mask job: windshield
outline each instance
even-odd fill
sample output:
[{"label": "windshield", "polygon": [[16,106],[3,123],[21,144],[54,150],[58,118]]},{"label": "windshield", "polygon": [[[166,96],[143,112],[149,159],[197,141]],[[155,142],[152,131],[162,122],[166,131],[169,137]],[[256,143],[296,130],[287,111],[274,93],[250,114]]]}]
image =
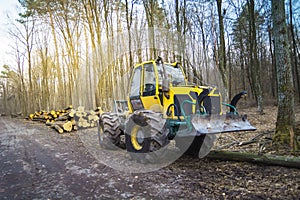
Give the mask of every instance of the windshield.
[{"label": "windshield", "polygon": [[[185,78],[180,67],[176,68],[168,64],[164,64],[166,70],[167,76],[170,81],[170,83],[174,86],[186,85]],[[159,82],[160,86],[162,84],[163,74],[163,69],[161,64],[157,64],[158,74]]]}]

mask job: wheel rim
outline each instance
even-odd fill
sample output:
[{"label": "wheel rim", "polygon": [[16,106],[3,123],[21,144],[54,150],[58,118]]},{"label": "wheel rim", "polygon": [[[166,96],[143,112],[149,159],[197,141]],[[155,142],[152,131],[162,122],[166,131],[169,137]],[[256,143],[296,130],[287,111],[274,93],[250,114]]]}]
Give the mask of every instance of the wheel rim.
[{"label": "wheel rim", "polygon": [[144,140],[144,135],[142,131],[139,126],[136,125],[132,130],[131,135],[131,142],[134,149],[138,151],[142,149],[143,148]]}]

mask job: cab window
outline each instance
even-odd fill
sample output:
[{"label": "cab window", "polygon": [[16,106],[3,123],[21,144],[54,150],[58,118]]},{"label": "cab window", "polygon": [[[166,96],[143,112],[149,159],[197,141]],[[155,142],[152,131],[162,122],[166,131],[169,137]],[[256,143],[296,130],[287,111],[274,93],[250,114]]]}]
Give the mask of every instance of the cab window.
[{"label": "cab window", "polygon": [[140,66],[141,67],[137,67],[134,71],[131,82],[130,93],[130,97],[135,97],[140,96],[140,89],[141,81],[142,67]]},{"label": "cab window", "polygon": [[156,77],[153,64],[151,63],[144,65],[144,81],[143,92],[143,96],[152,96],[156,94]]},{"label": "cab window", "polygon": [[[186,83],[184,75],[180,67],[174,67],[169,64],[164,64],[164,65],[166,72],[168,78],[173,86],[179,86],[186,85]],[[158,77],[160,86],[162,84],[162,80],[164,76],[163,75],[163,68],[161,64],[159,64],[157,65],[158,73]]]}]

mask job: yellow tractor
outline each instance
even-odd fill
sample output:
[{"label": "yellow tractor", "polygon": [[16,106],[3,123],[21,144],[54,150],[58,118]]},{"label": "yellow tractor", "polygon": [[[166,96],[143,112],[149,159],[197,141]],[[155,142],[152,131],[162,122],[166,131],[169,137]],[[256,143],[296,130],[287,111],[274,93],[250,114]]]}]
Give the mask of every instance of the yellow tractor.
[{"label": "yellow tractor", "polygon": [[[195,155],[200,155],[200,150],[205,140],[208,145],[208,152],[213,143],[211,141],[215,134],[227,132],[250,131],[257,130],[247,120],[246,115],[240,115],[236,109],[236,105],[241,98],[247,93],[244,91],[238,94],[233,98],[229,104],[223,103],[221,95],[218,89],[214,87],[193,85],[189,84],[179,63],[165,63],[159,56],[156,60],[147,61],[135,66],[132,72],[129,85],[129,93],[126,101],[127,105],[127,112],[121,114],[117,112],[113,113],[109,112],[102,114],[99,121],[103,134],[100,141],[102,145],[108,148],[113,148],[118,147],[126,149],[135,160],[142,162],[155,162],[157,156],[157,152],[170,143],[170,140],[175,140],[175,145],[186,154]],[[222,111],[222,106],[228,107],[228,111],[224,113]],[[145,157],[141,153],[151,153]],[[203,156],[208,153],[207,149]]]}]

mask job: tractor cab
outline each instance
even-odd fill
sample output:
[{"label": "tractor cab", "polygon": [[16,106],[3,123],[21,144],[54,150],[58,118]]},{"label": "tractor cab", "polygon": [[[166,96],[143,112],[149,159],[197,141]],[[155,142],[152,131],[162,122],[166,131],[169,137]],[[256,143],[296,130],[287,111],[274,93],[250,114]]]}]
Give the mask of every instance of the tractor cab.
[{"label": "tractor cab", "polygon": [[170,88],[183,86],[187,86],[187,81],[185,76],[181,67],[178,63],[163,63],[152,60],[150,61],[144,62],[135,66],[132,73],[129,86],[129,98],[128,105],[130,113],[136,110],[145,109],[163,109],[164,103],[164,97],[163,92],[167,95],[166,93],[170,91]]}]

